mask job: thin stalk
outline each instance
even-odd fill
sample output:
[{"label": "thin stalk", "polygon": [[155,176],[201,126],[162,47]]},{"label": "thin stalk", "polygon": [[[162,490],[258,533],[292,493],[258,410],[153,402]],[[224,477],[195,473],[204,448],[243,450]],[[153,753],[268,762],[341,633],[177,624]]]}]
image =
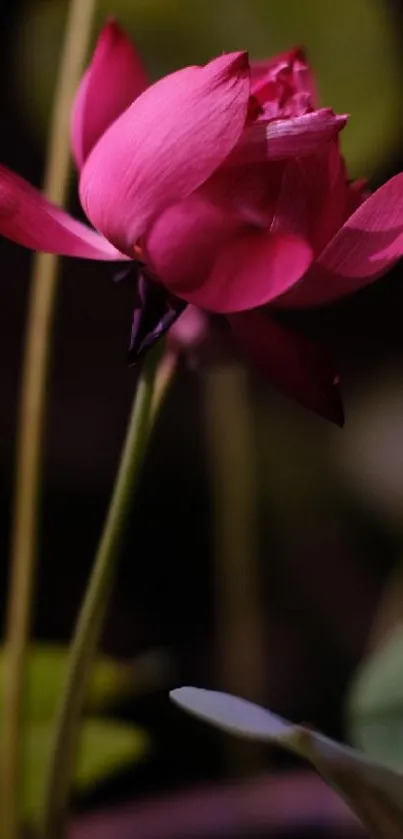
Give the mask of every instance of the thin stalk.
[{"label": "thin stalk", "polygon": [[[207,446],[213,497],[213,524],[215,575],[215,604],[216,672],[218,685],[221,689],[260,703],[264,702],[265,680],[264,624],[260,593],[259,554],[257,532],[256,487],[256,453],[254,445],[250,398],[245,370],[240,366],[234,365],[216,366],[206,373],[204,380],[204,391]],[[235,774],[246,774],[262,768],[261,751],[256,744],[227,741],[228,763]]]},{"label": "thin stalk", "polygon": [[166,346],[165,353],[161,360],[157,373],[154,392],[152,408],[152,420],[154,424],[164,403],[168,391],[171,385],[177,369],[179,357],[177,352]]},{"label": "thin stalk", "polygon": [[103,531],[88,585],[80,611],[69,655],[67,676],[56,718],[46,785],[43,821],[41,833],[42,839],[63,839],[66,829],[70,791],[75,761],[82,710],[88,681],[110,599],[118,558],[132,507],[133,496],[147,447],[153,422],[153,402],[159,352],[158,348],[147,356],[139,381],[116,480]]},{"label": "thin stalk", "polygon": [[[47,396],[47,383],[52,344],[52,331],[57,285],[57,257],[37,253],[34,260],[25,344],[18,426],[15,495],[11,542],[10,576],[5,636],[4,683],[4,709],[3,714],[0,818],[2,839],[17,839],[19,826],[19,798],[21,751],[23,732],[23,701],[25,670],[34,592],[34,582],[37,559],[38,519],[42,479],[42,455]],[[50,128],[44,189],[49,198],[62,205],[67,195],[69,167],[69,122],[72,100],[82,72],[87,51],[96,0],[71,0]]]}]

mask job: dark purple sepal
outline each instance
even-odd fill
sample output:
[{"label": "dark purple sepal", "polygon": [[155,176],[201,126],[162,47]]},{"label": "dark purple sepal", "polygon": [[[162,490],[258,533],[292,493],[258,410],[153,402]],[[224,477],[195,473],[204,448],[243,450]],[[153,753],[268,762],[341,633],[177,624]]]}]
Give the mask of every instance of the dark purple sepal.
[{"label": "dark purple sepal", "polygon": [[164,335],[186,308],[186,302],[169,293],[163,286],[148,276],[143,267],[137,267],[137,286],[136,293],[137,297],[133,315],[131,336],[128,357],[129,363],[133,364]]}]

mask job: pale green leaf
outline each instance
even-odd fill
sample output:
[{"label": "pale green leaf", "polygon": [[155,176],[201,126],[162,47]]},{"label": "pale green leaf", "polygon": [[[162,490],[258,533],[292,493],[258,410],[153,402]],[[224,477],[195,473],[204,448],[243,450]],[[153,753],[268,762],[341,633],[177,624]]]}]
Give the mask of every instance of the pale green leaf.
[{"label": "pale green leaf", "polygon": [[[68,651],[66,647],[54,645],[44,645],[36,644],[31,647],[28,659],[28,670],[25,697],[25,714],[30,719],[47,719],[53,714],[62,689],[66,668]],[[121,663],[105,656],[98,658],[94,666],[88,692],[86,705],[87,709],[95,711],[108,707],[115,701],[120,698],[134,692],[136,667],[134,663]],[[4,651],[0,648],[0,689],[3,683],[4,663]],[[2,690],[0,690],[0,719],[2,711]]]},{"label": "pale green leaf", "polygon": [[[143,731],[131,725],[94,718],[90,718],[83,723],[77,768],[74,787],[75,791],[84,792],[119,769],[144,758],[148,748],[148,739]],[[23,793],[22,808],[23,818],[28,824],[36,822],[42,810],[44,791],[44,782],[51,741],[51,726],[43,722],[32,724],[29,728],[25,742],[25,751],[23,769]]]},{"label": "pale green leaf", "polygon": [[374,652],[365,658],[357,670],[350,688],[347,703],[347,712],[350,731],[355,743],[373,757],[403,770],[403,628],[396,629],[376,648]]},{"label": "pale green leaf", "polygon": [[403,774],[370,759],[360,752],[338,743],[306,727],[292,724],[264,709],[242,699],[225,694],[188,687],[172,691],[171,698],[183,709],[229,733],[281,746],[309,760],[326,781],[343,796],[373,836],[383,839],[397,839],[403,835]]}]

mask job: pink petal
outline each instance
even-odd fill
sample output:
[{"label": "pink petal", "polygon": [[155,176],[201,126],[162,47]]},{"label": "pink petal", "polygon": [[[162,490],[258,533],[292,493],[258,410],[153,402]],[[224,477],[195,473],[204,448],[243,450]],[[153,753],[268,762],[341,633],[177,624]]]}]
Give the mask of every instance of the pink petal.
[{"label": "pink petal", "polygon": [[59,208],[52,204],[37,190],[22,178],[0,165],[0,234],[19,244],[38,251],[98,260],[121,260],[126,258],[113,247],[107,240],[85,225],[76,220]]},{"label": "pink petal", "polygon": [[362,178],[358,180],[350,182],[348,186],[347,204],[346,209],[345,221],[360,207],[362,203],[370,197],[371,193],[369,188],[367,179]]},{"label": "pink petal", "polygon": [[331,303],[364,287],[385,273],[403,254],[403,172],[390,180],[367,199],[349,218],[327,246],[304,279],[276,304],[289,308],[319,306]]},{"label": "pink petal", "polygon": [[210,274],[220,251],[225,244],[243,231],[244,224],[232,216],[229,210],[226,214],[218,204],[206,201],[204,196],[198,190],[182,202],[166,210],[152,226],[145,240],[145,258],[153,273],[174,293],[179,294],[180,290],[189,291],[200,286]]},{"label": "pink petal", "polygon": [[72,112],[71,129],[71,139],[73,152],[78,168],[82,167],[92,148],[110,125],[148,86],[147,76],[140,59],[127,35],[115,21],[110,21],[104,27],[99,37],[91,63],[83,77],[77,92]]},{"label": "pink petal", "polygon": [[252,62],[251,67],[252,95],[257,98],[260,103],[264,104],[277,93],[278,99],[278,108],[281,109],[284,105],[284,99],[300,94],[304,95],[310,106],[309,111],[316,107],[317,99],[317,90],[314,76],[310,68],[303,50],[299,46],[291,50],[278,55],[268,60]]},{"label": "pink petal", "polygon": [[169,208],[156,219],[145,239],[145,257],[152,270],[160,280],[174,292],[187,292],[200,287],[210,275],[222,249],[230,242],[255,228],[257,232],[265,228],[269,229],[272,221],[283,170],[283,164],[258,164],[250,167],[221,168],[204,184],[183,201]]},{"label": "pink petal", "polygon": [[337,115],[330,109],[321,109],[316,111],[292,118],[272,120],[268,122],[258,121],[251,125],[246,127],[237,145],[229,157],[226,165],[236,165],[267,160],[271,161],[294,157],[299,157],[309,155],[319,150],[336,136],[344,127],[348,119],[347,115]]},{"label": "pink petal", "polygon": [[248,61],[245,52],[221,56],[204,67],[189,67],[164,78],[146,90],[120,118],[114,122],[94,148],[83,170],[80,187],[82,204],[95,227],[123,251],[131,253],[133,246],[155,217],[170,205],[182,200],[206,180],[227,156],[239,139],[247,116],[250,83]]},{"label": "pink petal", "polygon": [[233,315],[229,319],[233,333],[243,353],[277,388],[309,409],[342,426],[344,419],[339,387],[339,380],[332,369],[326,354],[313,342],[305,336],[285,328],[264,311],[260,310]]},{"label": "pink petal", "polygon": [[346,178],[344,161],[340,154],[337,140],[333,140],[314,154],[301,158],[293,158],[287,162],[285,166],[271,225],[272,232],[291,232],[303,237],[310,243],[315,254],[320,253],[345,220],[349,201],[349,189]]},{"label": "pink petal", "polygon": [[188,287],[171,284],[169,288],[179,296],[197,306],[213,312],[230,313],[254,308],[269,302],[289,288],[303,275],[311,263],[312,252],[308,244],[302,239],[292,235],[265,234],[261,232],[249,232],[235,239],[221,249],[211,272],[204,282],[196,288],[190,279]]}]

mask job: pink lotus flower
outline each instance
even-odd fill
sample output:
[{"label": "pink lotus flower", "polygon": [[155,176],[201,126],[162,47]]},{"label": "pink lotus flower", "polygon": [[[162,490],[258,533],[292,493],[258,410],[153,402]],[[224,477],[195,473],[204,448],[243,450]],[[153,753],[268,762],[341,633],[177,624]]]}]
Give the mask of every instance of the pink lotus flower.
[{"label": "pink lotus flower", "polygon": [[321,349],[306,337],[284,328],[276,314],[279,310],[321,306],[353,293],[386,272],[403,255],[403,174],[399,174],[368,198],[359,185],[348,182],[337,139],[348,118],[317,107],[314,81],[303,54],[298,49],[266,62],[249,65],[246,53],[223,54],[203,67],[187,67],[148,86],[145,72],[129,40],[115,23],[109,22],[101,34],[91,63],[83,78],[73,108],[71,133],[73,150],[80,176],[79,190],[82,206],[94,230],[68,216],[17,175],[0,166],[0,233],[21,244],[37,250],[99,260],[132,260],[143,265],[136,316],[146,338],[139,343],[137,326],[132,339],[133,353],[165,331],[186,303],[227,316],[233,333],[246,354],[283,390],[311,408],[338,422],[343,421],[338,382]]}]

